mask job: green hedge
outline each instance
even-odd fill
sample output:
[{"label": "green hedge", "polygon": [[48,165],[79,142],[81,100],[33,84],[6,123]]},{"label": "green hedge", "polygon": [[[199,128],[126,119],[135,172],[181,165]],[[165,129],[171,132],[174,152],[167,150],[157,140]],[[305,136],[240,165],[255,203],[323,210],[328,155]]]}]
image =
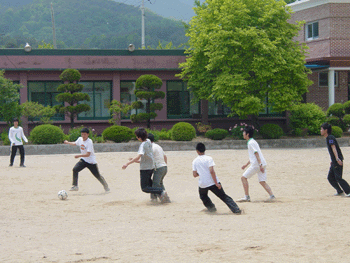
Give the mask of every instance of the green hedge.
[{"label": "green hedge", "polygon": [[333,135],[337,138],[338,138],[342,137],[343,131],[340,127],[336,126],[332,126],[332,135]]},{"label": "green hedge", "polygon": [[228,131],[224,129],[216,128],[217,129],[210,130],[205,133],[205,137],[209,138],[213,140],[221,140],[227,137],[229,133]]},{"label": "green hedge", "polygon": [[113,141],[118,143],[123,142],[127,142],[131,140],[134,136],[134,134],[132,130],[130,128],[123,126],[114,125],[105,129],[102,134],[104,140],[108,140]]},{"label": "green hedge", "polygon": [[279,125],[275,124],[266,124],[262,126],[260,130],[260,133],[264,139],[279,139],[282,135],[283,137],[284,133],[282,129]]},{"label": "green hedge", "polygon": [[196,137],[196,131],[194,127],[189,123],[183,122],[179,122],[172,127],[171,132],[171,139],[175,141],[190,141]]},{"label": "green hedge", "polygon": [[62,143],[67,137],[61,128],[50,124],[46,124],[37,126],[31,131],[30,136],[30,140],[35,144],[55,144]]}]

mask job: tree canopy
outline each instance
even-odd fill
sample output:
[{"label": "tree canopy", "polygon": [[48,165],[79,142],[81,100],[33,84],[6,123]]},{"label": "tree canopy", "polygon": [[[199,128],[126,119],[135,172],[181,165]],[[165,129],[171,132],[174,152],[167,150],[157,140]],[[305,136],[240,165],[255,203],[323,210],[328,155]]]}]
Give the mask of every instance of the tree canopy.
[{"label": "tree canopy", "polygon": [[296,102],[300,101],[307,88],[311,84],[307,77],[307,71],[304,65],[305,61],[305,46],[293,40],[300,29],[301,23],[295,24],[288,23],[291,10],[284,1],[266,0],[208,0],[202,4],[197,0],[195,10],[196,16],[192,18],[186,35],[190,38],[189,43],[190,47],[186,51],[188,55],[186,62],[181,64],[182,70],[180,77],[188,81],[188,86],[194,93],[198,99],[219,100],[231,108],[231,115],[238,114],[239,116],[256,115],[266,106],[272,106],[275,111],[283,111],[288,109]]}]

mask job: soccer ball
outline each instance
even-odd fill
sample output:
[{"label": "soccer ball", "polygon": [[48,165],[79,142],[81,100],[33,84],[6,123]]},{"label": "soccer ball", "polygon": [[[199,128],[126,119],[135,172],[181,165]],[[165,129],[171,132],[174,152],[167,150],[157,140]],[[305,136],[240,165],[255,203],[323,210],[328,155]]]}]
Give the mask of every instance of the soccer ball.
[{"label": "soccer ball", "polygon": [[58,198],[62,200],[66,200],[68,196],[67,192],[64,190],[62,190],[58,192]]}]

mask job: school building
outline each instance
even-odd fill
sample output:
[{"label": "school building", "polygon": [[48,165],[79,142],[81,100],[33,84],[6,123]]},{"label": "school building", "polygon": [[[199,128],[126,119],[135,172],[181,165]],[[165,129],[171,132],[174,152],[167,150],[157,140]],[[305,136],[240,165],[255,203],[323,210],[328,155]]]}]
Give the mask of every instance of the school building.
[{"label": "school building", "polygon": [[[219,102],[209,102],[203,100],[195,104],[191,104],[192,95],[187,89],[186,83],[175,75],[180,73],[179,64],[187,59],[184,50],[136,50],[132,51],[126,50],[77,50],[31,49],[25,49],[0,49],[0,70],[5,70],[5,77],[23,85],[20,91],[20,102],[33,101],[46,105],[54,106],[58,103],[54,98],[58,94],[57,88],[62,82],[59,77],[63,70],[69,68],[79,69],[82,76],[79,83],[84,85],[83,91],[90,95],[91,101],[87,102],[91,107],[90,111],[79,114],[75,122],[76,126],[85,125],[93,128],[100,132],[111,124],[107,122],[111,118],[108,108],[109,101],[116,100],[126,103],[132,103],[136,99],[134,93],[137,78],[145,74],[154,74],[164,81],[161,89],[166,95],[164,99],[159,100],[164,106],[162,110],[157,112],[158,116],[151,123],[151,128],[170,128],[179,121],[186,121],[194,125],[198,122],[209,122],[214,127],[221,127],[227,129],[237,123],[244,121],[234,117],[228,118],[229,109]],[[279,123],[283,126],[286,119],[283,114],[272,114],[267,107],[265,111],[261,113],[261,121]],[[64,129],[69,129],[69,118],[58,114],[54,119],[54,124],[61,125]],[[131,123],[129,116],[137,111],[133,110],[130,114],[124,116],[120,124],[131,127],[140,126],[145,128],[145,123]],[[22,127],[31,129],[32,125],[23,118]],[[1,121],[2,127],[5,127],[5,123]]]},{"label": "school building", "polygon": [[296,40],[302,43],[306,43],[309,48],[306,60],[306,66],[312,70],[310,78],[314,83],[309,87],[309,91],[305,96],[305,102],[317,104],[326,110],[331,105],[335,103],[343,103],[350,99],[350,0],[301,0],[288,5],[295,11],[292,15],[292,23],[296,21],[306,21]]}]

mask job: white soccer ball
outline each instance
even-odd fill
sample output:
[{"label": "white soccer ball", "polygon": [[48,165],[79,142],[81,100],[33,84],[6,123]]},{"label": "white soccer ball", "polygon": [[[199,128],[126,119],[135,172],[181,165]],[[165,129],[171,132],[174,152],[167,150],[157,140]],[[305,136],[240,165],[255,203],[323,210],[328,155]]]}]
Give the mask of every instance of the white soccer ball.
[{"label": "white soccer ball", "polygon": [[68,196],[67,192],[64,190],[62,190],[58,192],[58,198],[62,200],[66,200]]}]

